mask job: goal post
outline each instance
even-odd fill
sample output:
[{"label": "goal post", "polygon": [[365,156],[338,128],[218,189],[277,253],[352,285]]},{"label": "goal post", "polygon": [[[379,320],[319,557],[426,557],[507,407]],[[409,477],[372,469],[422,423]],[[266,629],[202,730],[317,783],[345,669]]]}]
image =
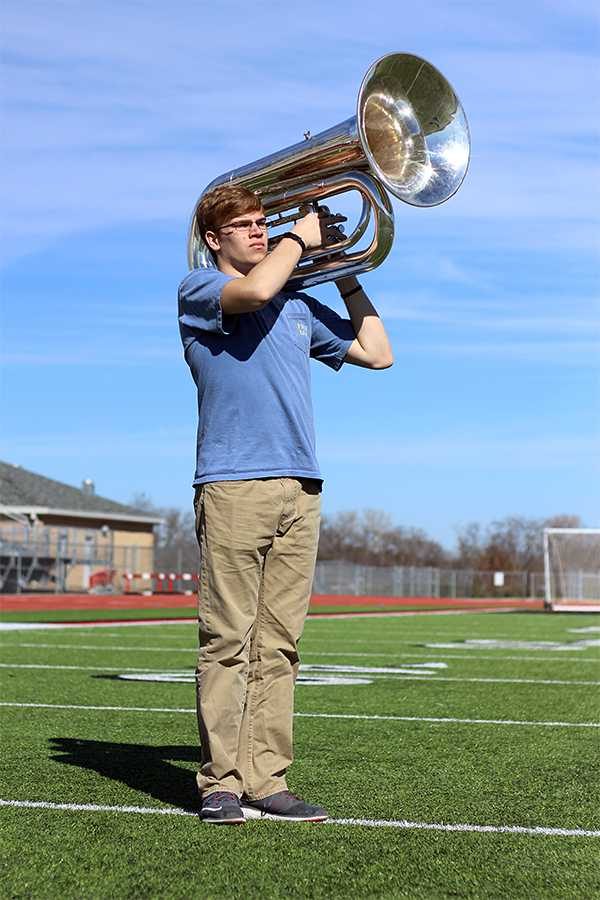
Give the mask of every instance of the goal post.
[{"label": "goal post", "polygon": [[600,529],[588,528],[546,528],[543,535],[545,582],[545,609],[553,611],[575,611],[600,612]]}]

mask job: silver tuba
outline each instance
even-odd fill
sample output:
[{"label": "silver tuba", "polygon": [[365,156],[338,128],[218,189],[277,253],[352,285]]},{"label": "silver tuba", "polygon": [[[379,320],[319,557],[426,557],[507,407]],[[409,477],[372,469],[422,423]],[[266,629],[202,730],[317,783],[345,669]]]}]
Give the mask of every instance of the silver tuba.
[{"label": "silver tuba", "polygon": [[[464,111],[451,85],[432,64],[412,54],[391,53],[374,62],[365,75],[358,95],[356,115],[312,137],[307,133],[303,141],[218,177],[207,186],[193,210],[188,239],[188,261],[190,268],[215,266],[209,251],[199,235],[196,219],[197,206],[206,192],[224,183],[241,184],[260,195],[271,228],[298,219],[312,206],[332,196],[355,190],[362,196],[362,207],[356,227],[348,237],[340,233],[334,248],[330,245],[304,253],[287,286],[298,289],[373,269],[384,261],[394,243],[394,217],[388,191],[411,206],[430,207],[449,199],[459,188],[467,171],[470,150],[469,131]],[[371,242],[363,249],[352,250],[368,230],[372,220]]]}]

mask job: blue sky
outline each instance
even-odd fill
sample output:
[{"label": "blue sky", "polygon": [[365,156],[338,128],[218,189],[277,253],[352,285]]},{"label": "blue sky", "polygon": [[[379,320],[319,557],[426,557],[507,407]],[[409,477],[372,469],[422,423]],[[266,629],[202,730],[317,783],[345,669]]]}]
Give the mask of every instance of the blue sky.
[{"label": "blue sky", "polygon": [[[28,2],[9,1],[4,8],[2,315],[2,458],[74,485],[92,477],[100,494],[125,502],[142,490],[158,504],[185,507],[191,500],[195,431],[195,388],[182,360],[175,316],[176,287],[186,270],[185,247],[189,215],[200,192],[216,176],[352,116],[362,76],[373,60],[390,51],[414,52],[433,62],[454,85],[469,119],[473,146],[470,170],[461,191],[444,206],[421,211],[394,200],[397,235],[391,255],[362,281],[387,324],[397,359],[393,369],[377,373],[344,366],[338,375],[315,363],[313,381],[319,457],[325,476],[324,512],[375,507],[387,511],[398,525],[418,526],[451,547],[457,525],[512,515],[579,514],[589,526],[600,526],[598,347],[598,58],[599,14],[593,2],[436,1],[410,6],[384,0],[371,10],[362,2],[285,4],[225,2]],[[334,287],[313,288],[314,295],[342,311]]]}]

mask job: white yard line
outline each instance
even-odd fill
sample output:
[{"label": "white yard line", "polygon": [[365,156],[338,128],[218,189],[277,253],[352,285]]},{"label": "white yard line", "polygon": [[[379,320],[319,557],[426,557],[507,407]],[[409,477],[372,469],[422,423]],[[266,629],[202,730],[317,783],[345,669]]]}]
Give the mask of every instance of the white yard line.
[{"label": "white yard line", "polygon": [[[491,725],[563,727],[600,728],[600,723],[590,722],[533,721],[519,720],[496,720],[444,717],[424,717],[357,714],[309,713],[295,712],[294,717],[357,720],[413,722],[424,722],[446,724]],[[0,702],[0,707],[83,710],[100,711],[196,714],[195,708],[160,708],[62,704],[53,704],[18,702]]]},{"label": "white yard line", "polygon": [[88,644],[70,643],[65,644],[61,643],[20,642],[16,643],[4,644],[5,647],[55,649],[88,650],[103,650],[134,651],[172,653],[177,652],[194,653],[198,652],[197,647],[182,648],[156,647],[140,645],[130,645]]},{"label": "white yard line", "polygon": [[[0,668],[17,669],[74,670],[100,672],[108,671],[121,672],[142,672],[154,673],[158,671],[154,668],[148,668],[121,666],[117,667],[105,666],[93,666],[54,664],[12,663],[0,663]],[[180,668],[175,669],[161,669],[162,672],[180,672]]]},{"label": "white yard line", "polygon": [[445,609],[437,610],[426,609],[405,611],[384,611],[362,612],[358,611],[352,612],[310,612],[308,617],[310,621],[318,620],[325,621],[332,621],[348,619],[389,618],[412,616],[440,616],[447,615],[451,616],[479,614],[510,613],[521,611],[538,611],[528,606],[516,606],[514,607],[503,607],[479,608],[452,610]]},{"label": "white yard line", "polygon": [[[554,685],[589,686],[600,686],[600,681],[567,680],[547,679],[504,678],[484,677],[479,678],[471,677],[460,677],[421,675],[418,680],[454,682],[483,683],[502,683],[525,684]],[[413,680],[417,676],[404,675],[397,676],[398,680]]]},{"label": "white yard line", "polygon": [[173,713],[181,713],[188,714],[197,712],[192,708],[159,708],[137,707],[129,707],[102,705],[55,704],[51,704],[27,702],[17,702],[1,701],[0,707],[32,708],[66,710],[99,711],[132,712]]},{"label": "white yard line", "polygon": [[197,618],[178,618],[172,619],[136,619],[117,621],[98,621],[47,623],[0,622],[0,631],[39,630],[68,630],[79,629],[83,631],[95,629],[131,627],[159,626],[166,625],[197,625]]},{"label": "white yard line", "polygon": [[600,728],[600,723],[578,723],[555,721],[496,720],[443,717],[423,717],[380,715],[354,714],[310,713],[296,712],[295,717],[346,719],[401,721],[406,722],[423,722],[453,724],[494,725],[529,726],[566,727]]},{"label": "white yard line", "polygon": [[[444,823],[416,822],[405,820],[387,820],[344,818],[331,818],[325,824],[340,826],[380,827],[455,832],[496,833],[504,833],[537,836],[586,837],[600,838],[600,830],[575,829],[539,826],[501,825],[487,825],[460,823]],[[44,809],[56,811],[79,812],[107,812],[131,814],[162,815],[172,815],[197,818],[197,813],[173,807],[147,807],[66,803],[57,803],[46,801],[37,801],[0,799],[0,806],[27,809]]]},{"label": "white yard line", "polygon": [[[435,681],[467,683],[492,683],[553,685],[564,686],[600,686],[600,681],[547,679],[524,678],[468,677],[437,676],[424,671],[413,674],[402,674],[402,669],[396,674],[391,668],[387,674],[381,675],[376,673],[371,673],[367,668],[362,671],[377,679],[413,680],[430,682]],[[153,669],[143,669],[136,667],[107,667],[103,665],[95,666],[74,666],[54,664],[18,664],[0,663],[0,667],[9,668],[36,668],[66,670],[117,671],[157,671]],[[312,666],[305,666],[303,671],[308,672],[322,667]],[[351,671],[354,667],[339,666],[338,670]],[[333,670],[333,666],[328,669]]]},{"label": "white yard line", "polygon": [[[482,660],[532,661],[545,663],[556,660],[600,665],[600,657],[595,659],[582,659],[581,655],[577,657],[552,654],[552,656],[512,656],[490,655],[479,655],[477,650],[462,654],[455,654],[436,653],[430,657],[436,659],[452,659],[476,662]],[[311,657],[345,657],[402,658],[417,657],[421,659],[428,659],[427,649],[420,653],[408,653],[391,651],[387,653],[337,652],[330,651],[322,652],[314,652],[306,651],[302,652],[302,658]]]},{"label": "white yard line", "polygon": [[[198,647],[158,647],[143,645],[122,645],[94,644],[90,645],[75,643],[67,644],[32,642],[17,642],[11,643],[5,642],[4,647],[8,649],[15,648],[67,649],[91,651],[95,650],[134,651],[170,653],[178,652],[189,653],[198,653]],[[475,649],[468,651],[463,655],[433,653],[431,658],[443,658],[474,661],[485,660],[535,661],[544,662],[559,660],[590,663],[600,666],[600,657],[593,659],[583,659],[579,657],[569,657],[553,653],[549,656],[522,656],[474,655],[479,652]],[[424,648],[421,653],[398,653],[392,650],[388,653],[316,651],[304,650],[303,658],[310,657],[381,657],[385,658],[394,657],[417,657],[423,659],[429,659],[430,648]],[[415,643],[410,641],[402,641],[401,643]]]}]

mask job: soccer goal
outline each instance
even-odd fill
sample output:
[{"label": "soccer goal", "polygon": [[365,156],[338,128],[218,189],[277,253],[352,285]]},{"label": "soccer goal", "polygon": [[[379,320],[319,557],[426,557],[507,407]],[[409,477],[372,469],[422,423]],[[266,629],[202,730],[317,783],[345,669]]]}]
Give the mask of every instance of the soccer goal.
[{"label": "soccer goal", "polygon": [[556,611],[575,611],[600,612],[600,529],[558,528],[546,528],[544,533],[545,597],[545,609]]}]

